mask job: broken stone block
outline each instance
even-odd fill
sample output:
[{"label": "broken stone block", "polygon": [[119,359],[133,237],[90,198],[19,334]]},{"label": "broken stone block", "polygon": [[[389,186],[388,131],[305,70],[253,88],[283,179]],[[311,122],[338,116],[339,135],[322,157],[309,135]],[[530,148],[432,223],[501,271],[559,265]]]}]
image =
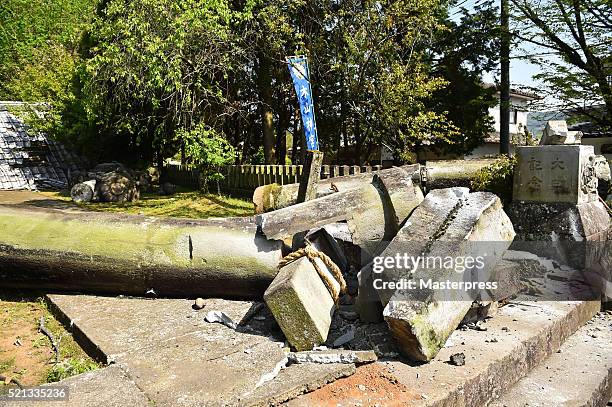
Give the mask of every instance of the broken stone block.
[{"label": "broken stone block", "polygon": [[338,242],[325,228],[322,228],[310,231],[305,237],[306,242],[307,241],[318,251],[326,253],[331,259],[343,272],[349,268],[348,261],[343,251]]},{"label": "broken stone block", "polygon": [[[474,296],[480,295],[481,290],[471,291],[461,284],[488,282],[492,271],[514,238],[514,229],[498,197],[490,193],[476,192],[459,199],[453,209],[444,216],[437,229],[429,233],[428,242],[422,251],[414,251],[415,245],[407,241],[402,245],[398,245],[396,254],[406,252],[413,257],[421,255],[423,259],[448,258],[456,259],[480,258],[478,267],[474,264],[459,269],[435,262],[431,268],[425,260],[410,271],[408,278],[415,282],[415,288],[398,290],[394,292],[383,312],[385,319],[403,354],[412,359],[420,361],[429,361],[436,355],[470,309]],[[417,211],[416,210],[406,223],[416,225],[432,218],[432,210]],[[445,283],[448,288],[437,288],[432,282]],[[427,202],[427,196],[424,202],[434,207],[433,202]]]},{"label": "broken stone block", "polygon": [[382,315],[383,307],[380,299],[376,290],[373,286],[372,265],[371,261],[358,272],[358,280],[359,284],[358,295],[356,302],[356,307],[361,321],[367,323],[378,323],[384,320]]},{"label": "broken stone block", "polygon": [[[423,252],[429,242],[461,199],[469,194],[469,189],[457,187],[431,191],[414,211],[414,216],[411,216],[378,258],[392,257],[399,253],[408,253],[416,256]],[[358,272],[359,286],[359,294],[357,302],[357,308],[362,322],[375,323],[383,321],[382,311],[396,290],[374,288],[373,263],[371,261]],[[377,273],[376,277],[384,281],[397,281],[407,272],[405,270],[387,266],[381,273]]]},{"label": "broken stone block", "polygon": [[[411,256],[417,256],[426,252],[429,245],[444,229],[448,220],[461,202],[469,195],[469,188],[455,187],[431,191],[408,219],[404,225],[382,253],[377,258],[382,259],[406,253]],[[383,267],[382,271],[376,272],[374,278],[379,278],[385,281],[398,281],[410,271],[395,265],[391,267]],[[376,292],[384,308],[396,290],[375,288]],[[364,273],[367,277],[367,269],[384,266],[384,264],[370,264],[365,267]],[[364,280],[369,286],[373,285]]]},{"label": "broken stone block", "polygon": [[[326,341],[335,308],[335,304],[327,288],[308,258],[303,257],[282,268],[264,294],[265,301],[291,346],[299,351],[308,350]],[[319,258],[314,259],[322,271],[328,274],[329,279],[335,283],[336,289],[339,293],[340,285],[335,280],[325,264]]]},{"label": "broken stone block", "polygon": [[608,232],[612,224],[606,207],[600,202],[590,202],[577,205],[562,203],[524,203],[514,202],[510,205],[508,213],[512,220],[517,232],[517,238],[512,249],[525,251],[549,258],[577,269],[582,270],[593,262],[594,256],[589,253],[605,248]]},{"label": "broken stone block", "polygon": [[552,120],[547,122],[539,145],[564,145],[581,144],[582,132],[578,131],[569,131],[565,120]]},{"label": "broken stone block", "polygon": [[374,362],[378,360],[376,353],[373,351],[333,350],[326,350],[322,351],[316,351],[294,352],[289,354],[288,358],[291,363],[317,363],[321,364],[342,363],[349,363],[362,364]]}]

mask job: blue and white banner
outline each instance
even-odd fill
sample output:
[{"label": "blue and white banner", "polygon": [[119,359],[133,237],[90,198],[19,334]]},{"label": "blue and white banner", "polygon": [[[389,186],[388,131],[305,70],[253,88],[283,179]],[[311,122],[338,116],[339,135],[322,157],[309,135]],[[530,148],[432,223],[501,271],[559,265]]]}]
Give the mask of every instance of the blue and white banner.
[{"label": "blue and white banner", "polygon": [[297,56],[287,58],[289,69],[299,101],[304,133],[306,140],[307,150],[314,151],[319,151],[319,146],[312,94],[309,77],[308,59],[304,56]]}]

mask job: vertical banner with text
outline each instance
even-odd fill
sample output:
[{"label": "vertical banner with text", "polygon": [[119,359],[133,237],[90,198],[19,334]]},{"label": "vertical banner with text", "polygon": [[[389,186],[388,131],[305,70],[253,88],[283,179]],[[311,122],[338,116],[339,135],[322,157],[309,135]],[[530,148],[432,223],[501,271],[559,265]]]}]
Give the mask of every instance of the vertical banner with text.
[{"label": "vertical banner with text", "polygon": [[319,151],[319,146],[312,94],[310,83],[308,63],[307,57],[303,56],[287,57],[288,66],[297,95],[300,107],[304,134],[306,141],[307,150],[312,151]]}]

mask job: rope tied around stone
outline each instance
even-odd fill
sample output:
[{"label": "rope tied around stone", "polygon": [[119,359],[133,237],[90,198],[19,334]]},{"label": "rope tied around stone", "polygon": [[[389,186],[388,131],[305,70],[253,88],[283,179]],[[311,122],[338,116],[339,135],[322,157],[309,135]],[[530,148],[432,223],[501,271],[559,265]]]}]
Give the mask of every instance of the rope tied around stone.
[{"label": "rope tied around stone", "polygon": [[[283,267],[297,260],[302,257],[306,256],[327,288],[335,303],[337,303],[341,294],[346,293],[346,283],[339,267],[333,262],[331,258],[324,253],[317,250],[311,245],[307,245],[307,246],[285,256],[279,263],[278,267],[279,271]],[[339,292],[328,274],[321,269],[315,259],[319,258],[327,267],[340,286]]]}]

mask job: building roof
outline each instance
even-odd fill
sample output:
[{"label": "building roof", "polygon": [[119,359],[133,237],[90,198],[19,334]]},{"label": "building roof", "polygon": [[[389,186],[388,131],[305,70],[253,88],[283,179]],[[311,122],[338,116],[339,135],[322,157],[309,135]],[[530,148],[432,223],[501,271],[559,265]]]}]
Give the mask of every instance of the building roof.
[{"label": "building roof", "polygon": [[27,189],[31,190],[46,189],[60,189],[68,187],[70,174],[85,169],[85,161],[69,151],[61,144],[49,139],[44,134],[28,132],[28,126],[16,114],[17,110],[30,106],[36,108],[36,105],[29,105],[19,102],[0,102],[0,190],[10,190]]},{"label": "building roof", "polygon": [[[518,88],[510,88],[510,96],[520,98],[527,100],[538,100],[543,98],[533,92]],[[487,83],[482,83],[483,87],[488,88],[495,88],[499,93],[499,87],[497,84]]]},{"label": "building roof", "polygon": [[581,131],[583,134],[582,138],[591,138],[608,137],[612,137],[612,130],[607,130],[603,129],[595,124],[591,122],[582,122],[580,123],[575,123],[569,126],[568,125],[568,129],[574,131]]}]

